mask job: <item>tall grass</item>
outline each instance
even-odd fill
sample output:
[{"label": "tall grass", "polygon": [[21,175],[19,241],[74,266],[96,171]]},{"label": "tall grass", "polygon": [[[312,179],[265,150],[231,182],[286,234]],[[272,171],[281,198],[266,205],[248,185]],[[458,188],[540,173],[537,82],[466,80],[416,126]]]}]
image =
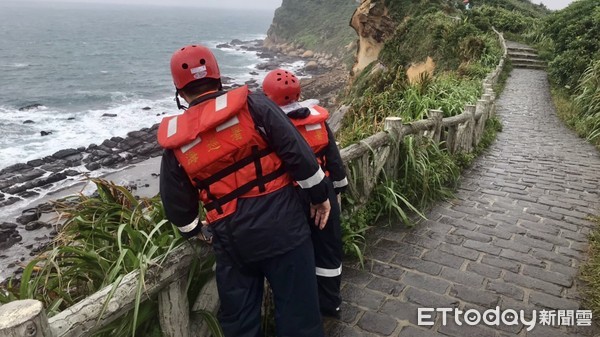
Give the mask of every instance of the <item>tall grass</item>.
[{"label": "tall grass", "polygon": [[[593,311],[593,315],[600,315],[600,231],[596,228],[589,236],[589,252],[590,258],[581,266],[580,273],[581,279],[586,282],[587,285],[582,290],[585,306],[589,309]],[[600,224],[600,217],[596,217],[592,219],[598,227]]]},{"label": "tall grass", "polygon": [[[161,336],[157,318],[158,306],[155,299],[144,299],[144,280],[145,272],[154,259],[163,256],[163,261],[173,249],[184,241],[172,224],[165,219],[164,211],[159,197],[138,199],[124,187],[96,178],[97,195],[90,197],[82,195],[58,202],[55,208],[66,221],[52,247],[34,259],[27,265],[19,282],[11,282],[0,297],[1,303],[17,299],[33,298],[43,302],[50,317],[103,288],[110,285],[116,290],[125,275],[135,270],[140,270],[134,309],[119,320],[102,329],[96,336],[124,337],[129,336]],[[197,260],[191,267],[188,293],[195,299],[201,287],[212,272],[212,260],[201,265]]]}]

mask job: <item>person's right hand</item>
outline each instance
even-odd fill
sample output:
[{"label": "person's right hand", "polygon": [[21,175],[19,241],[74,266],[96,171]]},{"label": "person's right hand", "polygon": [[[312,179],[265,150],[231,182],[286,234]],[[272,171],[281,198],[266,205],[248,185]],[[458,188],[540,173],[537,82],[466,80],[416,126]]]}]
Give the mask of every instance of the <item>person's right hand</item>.
[{"label": "person's right hand", "polygon": [[321,230],[325,227],[331,210],[331,206],[328,198],[325,202],[315,205],[311,203],[311,218],[315,218],[315,225],[318,226]]}]

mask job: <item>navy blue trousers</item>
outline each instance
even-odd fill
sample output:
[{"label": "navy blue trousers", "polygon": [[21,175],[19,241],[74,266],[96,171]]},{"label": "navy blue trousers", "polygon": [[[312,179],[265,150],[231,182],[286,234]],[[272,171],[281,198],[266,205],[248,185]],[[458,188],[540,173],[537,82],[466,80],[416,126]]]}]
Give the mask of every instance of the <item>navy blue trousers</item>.
[{"label": "navy blue trousers", "polygon": [[337,308],[341,305],[342,300],[340,292],[343,250],[341,227],[340,207],[337,201],[337,197],[331,185],[329,199],[331,206],[331,211],[325,228],[321,230],[314,223],[314,219],[310,219],[310,201],[308,196],[303,190],[297,189],[304,202],[311,229],[311,238],[314,248],[316,270],[320,308],[325,313],[335,312]]},{"label": "navy blue trousers", "polygon": [[262,337],[261,324],[261,310],[265,278],[267,279],[272,290],[275,304],[275,318],[277,337],[324,337],[322,321],[319,309],[315,271],[315,266],[312,242],[307,238],[300,246],[284,254],[262,261],[240,265],[231,260],[226,254],[217,254],[216,276],[221,305],[219,313],[219,320],[226,337]]}]

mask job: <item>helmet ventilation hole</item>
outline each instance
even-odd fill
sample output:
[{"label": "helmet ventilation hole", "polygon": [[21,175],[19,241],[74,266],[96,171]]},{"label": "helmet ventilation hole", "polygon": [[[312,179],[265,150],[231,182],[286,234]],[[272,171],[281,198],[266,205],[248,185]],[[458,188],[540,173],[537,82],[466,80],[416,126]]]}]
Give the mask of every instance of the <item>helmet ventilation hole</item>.
[{"label": "helmet ventilation hole", "polygon": [[285,84],[288,85],[288,81],[285,81]]},{"label": "helmet ventilation hole", "polygon": [[289,96],[285,96],[285,100],[289,100]]},{"label": "helmet ventilation hole", "polygon": [[294,83],[296,83],[296,81],[294,79],[290,80]]},{"label": "helmet ventilation hole", "polygon": [[279,78],[278,77],[277,81],[281,81],[283,79]]},{"label": "helmet ventilation hole", "polygon": [[187,63],[183,63],[182,66],[183,69],[188,69],[188,64]]},{"label": "helmet ventilation hole", "polygon": [[200,64],[203,65],[206,63],[205,59],[200,59]]},{"label": "helmet ventilation hole", "polygon": [[181,51],[185,50],[185,47],[184,47],[180,49]]}]

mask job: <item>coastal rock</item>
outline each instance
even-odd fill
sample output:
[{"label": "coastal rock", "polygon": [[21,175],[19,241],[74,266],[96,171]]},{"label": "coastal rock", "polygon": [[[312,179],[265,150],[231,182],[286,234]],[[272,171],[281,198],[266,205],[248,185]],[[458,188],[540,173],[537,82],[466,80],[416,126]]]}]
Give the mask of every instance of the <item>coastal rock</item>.
[{"label": "coastal rock", "polygon": [[307,63],[306,64],[304,68],[305,70],[309,71],[318,69],[318,63],[315,61],[311,61]]},{"label": "coastal rock", "polygon": [[47,177],[37,179],[31,182],[33,186],[31,187],[42,187],[46,185],[60,181],[66,179],[66,174],[65,174],[61,172],[57,173],[54,173]]},{"label": "coastal rock", "polygon": [[216,45],[216,48],[231,48],[231,45],[230,45],[226,43],[224,43]]},{"label": "coastal rock", "polygon": [[28,198],[36,196],[39,196],[39,193],[34,191],[23,191],[23,192],[16,194],[20,197],[24,198]]},{"label": "coastal rock", "polygon": [[113,141],[106,139],[108,140],[106,140],[101,144],[104,146],[110,149],[117,147],[117,143]]},{"label": "coastal rock", "polygon": [[153,152],[155,149],[155,145],[153,144],[144,144],[135,150],[135,153],[142,155],[144,155]]},{"label": "coastal rock", "polygon": [[0,228],[0,249],[6,249],[10,247],[16,243],[22,240],[22,238],[18,231],[14,228]]},{"label": "coastal rock", "polygon": [[58,162],[57,162],[46,164],[41,166],[41,169],[52,172],[59,172],[65,169],[66,168],[65,163],[66,162],[60,161]]},{"label": "coastal rock", "polygon": [[90,171],[93,171],[98,169],[102,167],[101,166],[100,164],[96,162],[91,162],[93,163],[86,164],[85,167],[87,169]]},{"label": "coastal rock", "polygon": [[37,159],[29,161],[28,160],[27,165],[28,165],[32,167],[36,167],[40,166],[44,164],[44,161],[40,159]]},{"label": "coastal rock", "polygon": [[69,177],[74,176],[76,176],[80,174],[81,173],[75,170],[69,169],[71,170],[66,170],[65,169],[64,174]]},{"label": "coastal rock", "polygon": [[229,43],[232,45],[242,45],[244,42],[238,39],[234,39]]},{"label": "coastal rock", "polygon": [[7,173],[12,173],[29,169],[32,167],[27,164],[23,163],[18,163],[9,166],[5,168],[0,171],[0,175],[3,175]]},{"label": "coastal rock", "polygon": [[272,59],[276,56],[275,55],[273,52],[267,51],[264,51],[257,53],[257,55],[259,58],[268,59]]},{"label": "coastal rock", "polygon": [[256,68],[260,70],[268,70],[268,71],[276,69],[279,67],[279,63],[274,61],[272,61],[263,63],[257,65]]},{"label": "coastal rock", "polygon": [[75,120],[75,117],[70,117],[66,119],[70,121],[72,120]]},{"label": "coastal rock", "polygon": [[2,207],[6,206],[11,205],[21,200],[21,198],[15,197],[11,197],[5,200],[0,202],[0,207]]},{"label": "coastal rock", "polygon": [[306,51],[302,54],[303,59],[304,58],[310,58],[314,57],[314,52],[310,50],[308,50]]},{"label": "coastal rock", "polygon": [[146,110],[151,110],[151,107],[145,106],[147,107],[143,107],[142,110],[148,111]]},{"label": "coastal rock", "polygon": [[99,163],[103,166],[110,166],[123,160],[122,159],[119,155],[112,155],[110,156],[105,158]]},{"label": "coastal rock", "polygon": [[122,142],[118,145],[119,147],[120,148],[124,150],[128,150],[136,147],[143,143],[143,140],[139,138],[128,138],[128,139]]},{"label": "coastal rock", "polygon": [[252,75],[256,76],[260,74],[259,73],[255,71],[248,72],[250,73],[248,74]]},{"label": "coastal rock", "polygon": [[109,113],[104,113],[104,114],[100,116],[102,117],[117,117],[117,114]]},{"label": "coastal rock", "polygon": [[31,124],[36,123],[32,120],[26,120],[22,123],[25,124]]},{"label": "coastal rock", "polygon": [[23,178],[26,180],[31,180],[42,176],[46,173],[44,172],[46,171],[38,169],[34,169],[32,170],[27,172],[23,174]]},{"label": "coastal rock", "polygon": [[110,140],[116,143],[122,142],[124,139],[124,138],[116,136],[111,138],[110,139]]},{"label": "coastal rock", "polygon": [[21,111],[26,111],[38,108],[44,106],[41,104],[37,103],[33,103],[19,108],[18,110]]},{"label": "coastal rock", "polygon": [[26,190],[27,188],[28,187],[24,184],[22,185],[14,185],[7,188],[3,190],[5,193],[12,194],[17,194],[22,192]]},{"label": "coastal rock", "polygon": [[40,135],[42,136],[46,136],[52,134],[52,131],[42,131],[44,130],[40,131]]},{"label": "coastal rock", "polygon": [[127,133],[127,137],[130,138],[140,138],[144,137],[147,133],[142,131],[134,131]]},{"label": "coastal rock", "polygon": [[71,156],[75,154],[77,154],[80,152],[77,150],[72,148],[68,148],[68,149],[59,150],[52,155],[54,158],[61,159]]},{"label": "coastal rock", "polygon": [[94,150],[91,152],[92,156],[99,158],[103,158],[109,156],[110,154],[110,153],[103,150],[97,149],[99,150]]},{"label": "coastal rock", "polygon": [[5,222],[1,222],[3,223],[0,223],[0,229],[15,229],[19,226],[15,223]]},{"label": "coastal rock", "polygon": [[66,162],[66,166],[71,167],[78,166],[83,158],[83,154],[82,153],[78,153],[73,155],[72,155],[65,158],[64,159]]},{"label": "coastal rock", "polygon": [[23,211],[21,215],[15,220],[20,224],[25,225],[33,221],[35,221],[39,219],[41,214],[38,212],[37,208],[31,208]]},{"label": "coastal rock", "polygon": [[25,230],[30,231],[36,230],[43,227],[47,225],[45,222],[39,221],[34,221],[27,223],[25,226]]},{"label": "coastal rock", "polygon": [[57,159],[51,156],[47,156],[42,159],[45,163],[51,163],[56,161]]}]

